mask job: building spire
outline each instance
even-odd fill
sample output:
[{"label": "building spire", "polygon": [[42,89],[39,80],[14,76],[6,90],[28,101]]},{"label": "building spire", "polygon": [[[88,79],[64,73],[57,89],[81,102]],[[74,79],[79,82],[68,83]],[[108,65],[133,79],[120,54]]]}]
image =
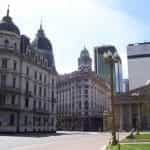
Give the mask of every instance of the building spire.
[{"label": "building spire", "polygon": [[9,14],[10,10],[9,9],[10,5],[8,3],[7,13],[7,17],[9,17]]},{"label": "building spire", "polygon": [[45,37],[44,31],[43,28],[42,18],[41,17],[40,23],[40,27],[37,34],[38,37]]},{"label": "building spire", "polygon": [[40,30],[44,29],[42,27],[42,18],[41,16],[40,26]]}]

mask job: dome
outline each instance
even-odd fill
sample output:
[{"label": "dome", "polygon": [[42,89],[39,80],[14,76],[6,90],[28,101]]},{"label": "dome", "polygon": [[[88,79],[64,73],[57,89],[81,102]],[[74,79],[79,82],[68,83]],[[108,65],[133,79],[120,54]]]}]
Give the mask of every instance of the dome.
[{"label": "dome", "polygon": [[35,39],[32,43],[32,45],[35,49],[36,48],[43,50],[50,50],[51,51],[52,50],[52,46],[51,43],[47,37],[45,36],[44,31],[42,28],[42,26],[40,26],[40,29],[39,29]]},{"label": "dome", "polygon": [[81,70],[85,70],[83,69],[90,71],[91,69],[91,65],[92,61],[89,54],[88,50],[84,47],[85,48],[81,51],[80,56],[78,59],[78,69]]},{"label": "dome", "polygon": [[85,48],[81,51],[80,55],[80,59],[82,57],[88,57],[89,58],[90,57],[89,54],[88,50]]},{"label": "dome", "polygon": [[49,40],[46,38],[38,38],[37,41],[38,39],[37,43],[38,45],[36,46],[40,49],[51,50],[52,48],[52,47]]},{"label": "dome", "polygon": [[34,50],[40,52],[40,54],[48,58],[48,63],[49,67],[51,67],[54,72],[56,72],[54,59],[53,54],[53,50],[52,45],[48,38],[46,37],[43,28],[42,30],[42,25],[40,25],[40,29],[38,31],[36,35],[36,37],[33,41],[31,45]]},{"label": "dome", "polygon": [[20,32],[17,26],[13,23],[12,19],[9,15],[9,8],[7,11],[7,15],[3,17],[0,23],[0,31],[7,31],[15,33],[19,35],[20,35]]}]

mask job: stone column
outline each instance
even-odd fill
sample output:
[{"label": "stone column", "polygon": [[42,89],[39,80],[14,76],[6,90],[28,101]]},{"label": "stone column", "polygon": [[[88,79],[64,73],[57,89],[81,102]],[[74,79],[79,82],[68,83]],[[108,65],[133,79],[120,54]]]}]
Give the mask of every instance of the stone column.
[{"label": "stone column", "polygon": [[141,126],[141,104],[136,105],[138,106],[137,110],[138,108],[138,115],[137,117],[138,121],[137,119],[138,123],[138,127],[140,130]]},{"label": "stone column", "polygon": [[118,130],[123,131],[123,107],[121,103],[120,105],[120,113],[119,117],[120,125],[120,129]]},{"label": "stone column", "polygon": [[132,104],[130,104],[128,105],[129,111],[128,115],[129,119],[128,117],[129,124],[128,125],[129,129],[132,129],[133,125],[132,124]]}]

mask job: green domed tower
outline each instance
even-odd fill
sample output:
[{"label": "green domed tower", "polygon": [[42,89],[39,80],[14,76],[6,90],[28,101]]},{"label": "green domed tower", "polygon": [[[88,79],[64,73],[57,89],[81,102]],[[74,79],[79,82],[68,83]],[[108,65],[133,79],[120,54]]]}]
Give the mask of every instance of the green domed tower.
[{"label": "green domed tower", "polygon": [[88,51],[85,46],[84,49],[81,51],[80,56],[78,59],[78,69],[81,71],[91,71],[92,69],[92,59],[91,59]]}]

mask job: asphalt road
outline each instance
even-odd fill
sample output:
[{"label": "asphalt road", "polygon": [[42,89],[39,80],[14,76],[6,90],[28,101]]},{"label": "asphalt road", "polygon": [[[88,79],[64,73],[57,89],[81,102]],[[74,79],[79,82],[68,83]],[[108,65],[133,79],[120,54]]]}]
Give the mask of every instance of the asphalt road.
[{"label": "asphalt road", "polygon": [[[0,150],[103,150],[105,145],[110,141],[111,133],[90,132],[59,132],[55,135],[46,135],[18,136],[0,136]],[[120,136],[121,138],[127,135],[126,133],[120,133]]]}]

